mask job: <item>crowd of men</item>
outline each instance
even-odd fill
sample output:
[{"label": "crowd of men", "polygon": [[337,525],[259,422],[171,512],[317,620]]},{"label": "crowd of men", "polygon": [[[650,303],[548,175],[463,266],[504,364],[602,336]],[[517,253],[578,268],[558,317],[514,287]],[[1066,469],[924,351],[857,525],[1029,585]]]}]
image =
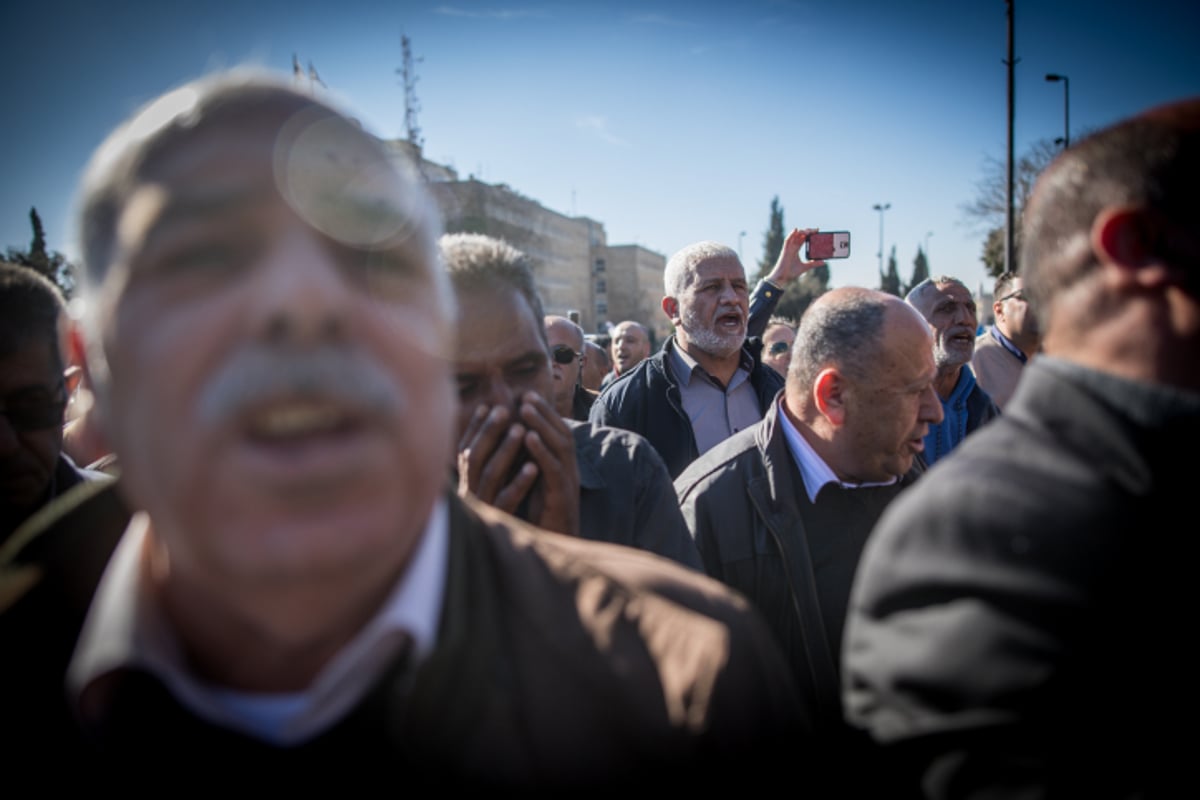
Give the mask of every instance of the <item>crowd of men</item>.
[{"label": "crowd of men", "polygon": [[290,788],[325,778],[428,790],[709,791],[781,786],[812,797],[1159,797],[1187,784],[1181,723],[1190,709],[1182,627],[1188,478],[1176,459],[1200,437],[1200,242],[1193,178],[1200,177],[1200,98],[1151,109],[1073,143],[1039,177],[1025,217],[1020,271],[996,279],[993,326],[978,336],[975,299],[953,275],[932,276],[902,298],[859,286],[826,291],[796,320],[774,316],[786,284],[820,264],[799,257],[811,229],[793,229],[768,275],[752,289],[735,250],[704,239],[673,253],[664,270],[662,307],[673,333],[655,349],[647,321],[624,320],[598,348],[573,319],[544,311],[530,257],[498,236],[446,232],[420,177],[395,162],[347,109],[296,90],[282,76],[235,67],[159,96],[100,142],[78,192],[86,316],[71,319],[55,286],[22,266],[0,266],[0,741],[15,764],[53,753],[44,786],[128,787],[149,766],[208,787],[240,774]]}]

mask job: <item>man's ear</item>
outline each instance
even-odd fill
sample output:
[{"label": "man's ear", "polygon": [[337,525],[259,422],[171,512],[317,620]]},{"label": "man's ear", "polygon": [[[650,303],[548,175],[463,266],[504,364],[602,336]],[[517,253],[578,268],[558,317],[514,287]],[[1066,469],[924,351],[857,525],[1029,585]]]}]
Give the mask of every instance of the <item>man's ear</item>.
[{"label": "man's ear", "polygon": [[66,338],[66,366],[64,370],[64,377],[68,394],[74,393],[84,379],[89,379],[85,382],[90,386],[90,377],[87,372],[86,350],[83,340],[82,333],[78,324],[73,323],[68,326]]},{"label": "man's ear", "polygon": [[839,426],[843,425],[845,420],[845,382],[836,368],[830,367],[821,371],[814,382],[813,395],[818,411],[834,425]]},{"label": "man's ear", "polygon": [[1142,209],[1134,207],[1104,208],[1093,221],[1090,238],[1092,247],[1102,264],[1112,267],[1111,276],[1123,284],[1137,284],[1145,287],[1161,285],[1169,279],[1169,270],[1156,251],[1156,243],[1161,239],[1157,221]]},{"label": "man's ear", "polygon": [[679,305],[676,298],[666,296],[662,298],[661,306],[662,310],[674,324],[678,319],[678,311]]}]

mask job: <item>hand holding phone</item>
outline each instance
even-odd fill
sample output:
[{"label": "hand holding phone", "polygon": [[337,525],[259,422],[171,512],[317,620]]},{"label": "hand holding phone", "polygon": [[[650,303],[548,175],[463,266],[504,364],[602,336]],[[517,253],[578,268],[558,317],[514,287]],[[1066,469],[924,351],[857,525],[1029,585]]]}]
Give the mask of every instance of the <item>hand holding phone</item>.
[{"label": "hand holding phone", "polygon": [[810,233],[805,243],[805,259],[810,261],[846,258],[850,255],[850,233],[846,231],[839,231],[835,232],[818,232]]}]

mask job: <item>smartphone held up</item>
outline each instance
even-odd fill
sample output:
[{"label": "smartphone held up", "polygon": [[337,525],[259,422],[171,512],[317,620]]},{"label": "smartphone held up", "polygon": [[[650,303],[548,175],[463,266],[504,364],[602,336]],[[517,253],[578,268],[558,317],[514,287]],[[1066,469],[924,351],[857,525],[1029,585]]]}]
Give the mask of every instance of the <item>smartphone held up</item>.
[{"label": "smartphone held up", "polygon": [[810,234],[805,243],[805,260],[809,261],[847,258],[850,254],[850,233],[845,231],[826,232],[822,231]]}]

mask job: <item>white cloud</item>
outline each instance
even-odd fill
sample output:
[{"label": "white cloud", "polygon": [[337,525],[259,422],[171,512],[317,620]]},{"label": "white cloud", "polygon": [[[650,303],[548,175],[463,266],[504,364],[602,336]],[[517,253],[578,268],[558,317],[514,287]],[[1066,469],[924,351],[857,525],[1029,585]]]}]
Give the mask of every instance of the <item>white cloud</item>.
[{"label": "white cloud", "polygon": [[594,133],[607,143],[623,147],[630,147],[629,142],[617,136],[609,130],[607,117],[598,115],[578,117],[575,122],[577,128]]},{"label": "white cloud", "polygon": [[529,9],[514,9],[474,10],[463,9],[458,7],[444,5],[433,8],[434,13],[447,16],[488,19],[500,19],[505,20],[544,16],[542,12]]}]

